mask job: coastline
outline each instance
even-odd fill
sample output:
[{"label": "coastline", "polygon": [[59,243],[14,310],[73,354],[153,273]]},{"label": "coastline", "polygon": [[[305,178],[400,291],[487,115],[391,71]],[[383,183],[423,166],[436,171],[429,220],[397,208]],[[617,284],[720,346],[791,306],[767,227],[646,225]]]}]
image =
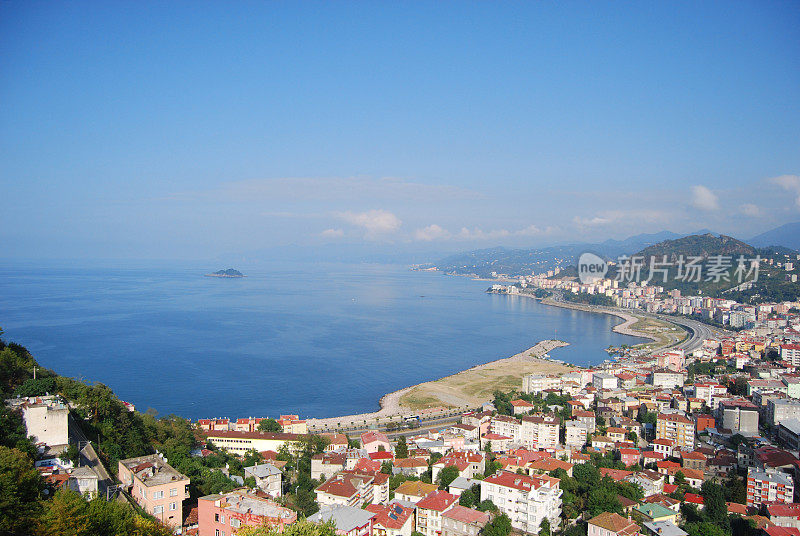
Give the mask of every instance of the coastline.
[{"label": "coastline", "polygon": [[[565,341],[543,340],[530,348],[514,355],[474,366],[446,377],[409,386],[384,395],[379,399],[380,410],[373,412],[320,419],[308,419],[309,426],[315,428],[341,427],[356,422],[377,424],[381,421],[388,422],[399,416],[413,414],[421,409],[433,407],[442,412],[455,409],[473,408],[491,399],[481,395],[480,384],[492,383],[492,388],[503,386],[497,381],[503,378],[507,383],[512,376],[516,381],[514,387],[518,388],[522,376],[532,373],[556,373],[574,370],[576,366],[539,357],[554,349],[568,345]],[[546,305],[614,316],[623,321],[611,328],[616,333],[658,342],[658,338],[650,334],[631,329],[640,319],[634,315],[620,311],[604,308],[595,308],[584,305],[556,301],[549,298],[540,299],[528,294],[516,294],[524,297],[537,300]]]},{"label": "coastline", "polygon": [[549,298],[545,298],[539,301],[545,305],[570,309],[593,313],[606,314],[618,317],[624,321],[612,327],[612,331],[623,335],[634,336],[640,338],[649,339],[654,342],[658,342],[657,338],[651,335],[631,329],[631,326],[640,320],[634,315],[606,308],[593,308],[589,306],[564,302],[558,302]]},{"label": "coastline", "polygon": [[445,400],[438,399],[439,404],[434,406],[443,411],[454,408],[473,408],[488,400],[477,393],[473,394],[459,392],[458,386],[471,385],[476,377],[495,385],[499,373],[505,379],[513,372],[518,373],[520,380],[523,375],[537,371],[545,373],[572,370],[576,367],[539,357],[552,350],[569,344],[563,341],[544,340],[525,350],[511,356],[480,364],[442,378],[409,386],[384,395],[379,399],[380,409],[374,412],[319,419],[308,419],[308,428],[333,428],[350,425],[355,422],[362,423],[377,422],[381,420],[389,421],[394,417],[412,414],[420,409],[403,404],[403,397],[413,395],[415,391],[421,391],[426,395],[445,398]]}]

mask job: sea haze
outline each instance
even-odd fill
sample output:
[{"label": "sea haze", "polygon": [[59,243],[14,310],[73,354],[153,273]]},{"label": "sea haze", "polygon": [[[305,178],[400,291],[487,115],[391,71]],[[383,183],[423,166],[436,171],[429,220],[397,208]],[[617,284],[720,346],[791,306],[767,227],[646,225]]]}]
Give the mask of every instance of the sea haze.
[{"label": "sea haze", "polygon": [[221,266],[157,269],[39,268],[0,266],[0,323],[7,339],[27,346],[41,364],[62,374],[108,384],[122,399],[134,403],[141,412],[152,407],[162,415],[173,413],[194,419],[218,416],[241,417],[290,413],[308,417],[325,417],[377,410],[381,395],[410,385],[452,374],[474,365],[509,356],[547,338],[559,338],[571,344],[550,354],[555,358],[582,365],[595,364],[607,359],[606,346],[641,342],[636,338],[610,332],[619,318],[545,306],[532,299],[484,293],[489,283],[390,265],[274,264],[244,270],[249,277],[229,280],[202,276]]}]

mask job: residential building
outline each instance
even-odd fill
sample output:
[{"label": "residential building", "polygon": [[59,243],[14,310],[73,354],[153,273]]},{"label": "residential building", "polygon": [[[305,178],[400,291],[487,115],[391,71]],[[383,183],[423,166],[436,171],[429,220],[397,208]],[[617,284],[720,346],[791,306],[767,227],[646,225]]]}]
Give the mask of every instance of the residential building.
[{"label": "residential building", "polygon": [[455,466],[459,471],[459,476],[472,479],[478,474],[482,475],[485,470],[485,460],[482,454],[471,452],[460,452],[456,451],[443,456],[439,461],[432,465],[432,478],[435,483],[438,476],[442,469],[449,466]]},{"label": "residential building", "polygon": [[796,419],[787,419],[787,420],[779,422],[777,433],[778,442],[785,448],[791,450],[800,450],[800,420]]},{"label": "residential building", "polygon": [[661,369],[652,371],[647,381],[655,387],[668,388],[682,387],[684,384],[686,376],[683,372],[666,369]]},{"label": "residential building", "polygon": [[245,478],[251,477],[255,478],[256,486],[272,497],[278,497],[282,495],[282,472],[270,463],[264,463],[248,467],[244,467],[244,474]]},{"label": "residential building", "polygon": [[640,527],[631,520],[616,513],[604,512],[587,521],[587,536],[634,536],[639,533]]},{"label": "residential building", "polygon": [[300,419],[298,415],[281,415],[277,421],[280,426],[281,425],[283,433],[289,433],[303,435],[307,434],[308,430],[306,420]]},{"label": "residential building", "polygon": [[419,481],[406,481],[399,486],[395,491],[395,498],[406,502],[417,503],[425,497],[435,492],[439,487],[435,484],[429,484]]},{"label": "residential building", "polygon": [[792,503],[794,500],[794,485],[792,479],[788,474],[775,471],[759,471],[751,468],[748,472],[747,481],[747,506],[752,506],[759,507],[764,503]]},{"label": "residential building", "polygon": [[529,394],[541,393],[547,390],[559,388],[562,380],[558,377],[535,374],[531,374],[523,377],[522,389],[524,393]]},{"label": "residential building", "polygon": [[391,445],[386,435],[380,432],[375,431],[372,431],[361,434],[361,445],[367,452],[369,454],[381,451],[391,452]]},{"label": "residential building", "polygon": [[32,397],[12,399],[6,401],[6,405],[12,408],[22,410],[22,417],[28,437],[32,437],[33,442],[46,448],[47,452],[55,454],[61,453],[67,449],[69,441],[70,422],[69,409],[63,399],[57,395],[52,396]]},{"label": "residential building", "polygon": [[617,389],[619,380],[615,375],[611,374],[603,373],[595,373],[592,377],[592,384],[595,388],[603,390]]},{"label": "residential building", "polygon": [[236,490],[228,493],[207,495],[198,499],[198,536],[210,536],[233,535],[240,528],[244,526],[258,527],[266,524],[275,527],[284,527],[297,521],[297,513],[266,498],[253,494],[246,490]]},{"label": "residential building", "polygon": [[684,415],[676,413],[661,413],[657,415],[656,432],[656,439],[668,439],[674,442],[675,446],[678,448],[693,450],[694,446],[694,423]]},{"label": "residential building", "polygon": [[739,433],[747,436],[754,435],[758,435],[758,426],[759,416],[757,406],[748,400],[740,399],[721,401],[718,408],[719,417],[722,428],[729,430],[734,433]]},{"label": "residential building", "polygon": [[704,400],[705,405],[712,409],[716,409],[718,403],[720,399],[727,397],[727,388],[715,382],[704,382],[694,384],[694,397]]},{"label": "residential building", "polygon": [[147,512],[163,523],[172,527],[180,527],[183,523],[183,501],[189,498],[189,489],[190,479],[170,466],[161,455],[156,454],[122,460],[118,461],[118,479],[127,490],[133,499]]},{"label": "residential building", "polygon": [[537,532],[543,519],[547,517],[553,527],[557,525],[561,511],[561,491],[558,479],[543,475],[529,476],[516,474],[506,471],[501,471],[484,479],[481,485],[481,500],[491,500],[501,512],[507,514],[511,520],[513,528],[530,532]]},{"label": "residential building", "polygon": [[581,449],[587,443],[588,432],[586,426],[582,422],[574,420],[565,422],[565,446],[569,448]]},{"label": "residential building", "polygon": [[554,415],[538,414],[540,415],[522,416],[519,434],[522,444],[529,449],[555,449],[559,442],[560,430],[560,419]]},{"label": "residential building", "polygon": [[425,536],[441,536],[443,523],[443,514],[458,504],[459,497],[441,490],[432,493],[416,503],[416,530]]},{"label": "residential building", "polygon": [[318,486],[315,491],[317,495],[317,502],[321,505],[336,505],[359,506],[365,503],[369,504],[380,501],[374,501],[374,492],[373,488],[375,477],[371,475],[346,471],[342,471]]},{"label": "residential building", "polygon": [[584,425],[588,433],[591,434],[595,432],[596,426],[596,417],[594,411],[576,410],[572,413],[573,420],[576,420]]},{"label": "residential building", "polygon": [[767,505],[767,511],[769,519],[772,523],[781,527],[800,529],[800,503],[778,503]]},{"label": "residential building", "polygon": [[781,360],[786,361],[790,363],[796,367],[800,366],[800,344],[782,344],[780,352]]},{"label": "residential building", "polygon": [[642,533],[646,536],[688,536],[688,533],[681,529],[671,521],[651,521],[643,523],[643,528],[646,530]]},{"label": "residential building", "polygon": [[442,529],[441,536],[477,536],[489,521],[490,517],[488,513],[478,511],[458,505],[456,505],[442,514]]},{"label": "residential building", "polygon": [[517,399],[510,402],[512,406],[514,415],[518,415],[527,413],[533,410],[535,407],[533,404],[525,400]]},{"label": "residential building", "polygon": [[795,400],[777,399],[770,399],[767,403],[767,420],[772,426],[776,426],[781,422],[790,419],[796,419],[800,420],[800,401]]},{"label": "residential building", "polygon": [[414,508],[403,505],[396,501],[388,505],[372,504],[367,506],[366,510],[377,515],[373,520],[372,536],[411,536],[415,528],[415,523]]},{"label": "residential building", "polygon": [[309,517],[308,520],[313,523],[325,523],[330,522],[334,524],[336,528],[336,532],[338,536],[371,536],[373,529],[373,525],[376,514],[364,509],[351,506],[337,505],[323,505],[318,512]]}]

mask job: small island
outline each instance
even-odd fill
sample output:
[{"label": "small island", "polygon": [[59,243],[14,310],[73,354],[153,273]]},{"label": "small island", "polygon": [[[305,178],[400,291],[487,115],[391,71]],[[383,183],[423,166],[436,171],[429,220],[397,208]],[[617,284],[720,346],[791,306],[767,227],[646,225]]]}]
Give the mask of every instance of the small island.
[{"label": "small island", "polygon": [[211,273],[204,275],[207,277],[236,278],[240,278],[245,277],[241,272],[235,269],[229,268],[230,269],[221,270]]}]

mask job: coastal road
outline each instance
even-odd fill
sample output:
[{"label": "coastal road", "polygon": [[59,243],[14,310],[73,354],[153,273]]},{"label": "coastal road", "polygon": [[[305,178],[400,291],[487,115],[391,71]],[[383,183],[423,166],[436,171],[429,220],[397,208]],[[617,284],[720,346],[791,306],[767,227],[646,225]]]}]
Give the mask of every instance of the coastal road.
[{"label": "coastal road", "polygon": [[703,340],[716,337],[727,334],[728,332],[703,323],[699,321],[667,315],[652,315],[659,319],[682,326],[690,332],[690,336],[688,338],[674,346],[673,348],[682,349],[688,353],[702,346]]},{"label": "coastal road", "polygon": [[[584,307],[585,309],[611,313],[617,312],[630,315],[653,318],[672,323],[680,326],[684,328],[689,332],[689,336],[684,340],[668,348],[682,349],[686,352],[689,353],[702,346],[702,342],[706,339],[729,335],[731,332],[715,327],[693,319],[669,315],[648,313],[638,309],[630,309],[611,307],[595,306],[589,305]],[[552,300],[563,303],[571,303],[565,301],[560,293],[553,293]]]}]

